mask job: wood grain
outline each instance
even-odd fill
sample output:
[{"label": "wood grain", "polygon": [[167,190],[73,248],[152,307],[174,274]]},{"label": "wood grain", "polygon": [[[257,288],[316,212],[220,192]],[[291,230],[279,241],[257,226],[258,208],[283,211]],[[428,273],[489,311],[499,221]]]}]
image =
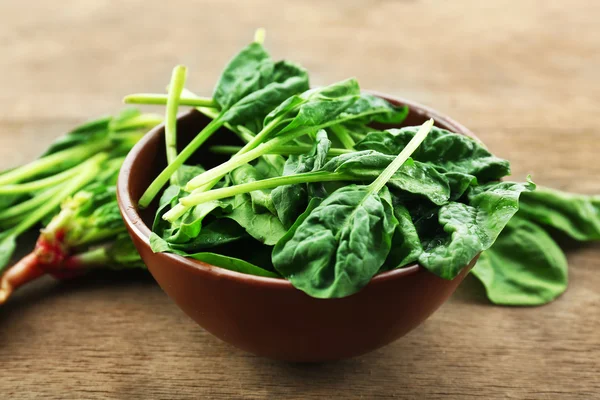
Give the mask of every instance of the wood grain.
[{"label": "wood grain", "polygon": [[[207,95],[224,62],[252,37],[255,27],[266,26],[268,46],[276,56],[299,61],[312,71],[313,84],[324,84],[354,75],[364,87],[410,98],[443,111],[473,129],[496,154],[511,159],[516,179],[530,172],[539,183],[571,191],[600,194],[600,127],[600,31],[598,21],[600,2],[593,0],[556,0],[440,1],[360,0],[221,1],[96,0],[30,1],[4,0],[0,2],[0,168],[6,168],[36,157],[53,138],[87,118],[116,111],[124,94],[141,91],[162,91],[176,62],[189,65],[189,87]],[[567,243],[571,284],[566,294],[552,304],[538,308],[504,308],[487,305],[481,287],[470,278],[434,316],[407,337],[383,349],[356,359],[321,365],[293,365],[257,358],[219,342],[194,324],[166,297],[146,273],[95,275],[63,284],[46,279],[22,290],[0,313],[0,397],[8,399],[153,399],[194,398],[305,399],[338,398],[467,399],[600,399],[600,246]]]}]

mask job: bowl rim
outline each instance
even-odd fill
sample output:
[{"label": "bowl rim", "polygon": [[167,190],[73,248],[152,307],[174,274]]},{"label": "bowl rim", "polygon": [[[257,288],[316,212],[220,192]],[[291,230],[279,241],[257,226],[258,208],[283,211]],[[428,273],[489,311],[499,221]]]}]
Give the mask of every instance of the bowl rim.
[{"label": "bowl rim", "polygon": [[[151,230],[144,222],[138,211],[136,202],[131,198],[128,185],[133,164],[135,160],[152,138],[164,131],[164,122],[149,131],[132,149],[125,158],[118,177],[117,188],[117,194],[118,204],[123,218],[129,229],[130,234],[135,235],[144,245],[150,248],[150,239]],[[275,278],[252,275],[230,270],[200,261],[169,253],[152,253],[158,258],[167,263],[171,261],[179,264],[197,273],[205,273],[221,278],[229,279],[258,286],[293,290],[297,290],[289,281],[283,278]],[[463,125],[449,117],[429,107],[404,98],[390,95],[376,91],[367,90],[363,91],[385,99],[395,104],[402,104],[407,105],[412,113],[416,113],[427,118],[433,118],[435,122],[440,122],[454,132],[479,140],[475,134]],[[425,268],[415,263],[402,268],[380,273],[374,276],[368,286],[416,274]],[[178,114],[177,120],[198,112],[195,109]]]}]

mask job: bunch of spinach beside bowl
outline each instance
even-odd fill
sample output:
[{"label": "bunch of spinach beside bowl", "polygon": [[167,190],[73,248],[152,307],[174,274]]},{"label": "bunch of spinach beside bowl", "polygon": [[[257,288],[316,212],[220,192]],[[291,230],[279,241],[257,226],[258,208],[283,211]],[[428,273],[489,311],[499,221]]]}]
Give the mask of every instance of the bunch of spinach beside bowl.
[{"label": "bunch of spinach beside bowl", "polygon": [[[165,133],[168,165],[139,200],[142,209],[158,198],[158,207],[150,241],[154,252],[169,252],[248,274],[286,279],[308,295],[319,298],[340,298],[358,292],[378,273],[417,263],[441,278],[452,279],[481,252],[474,275],[482,281],[492,303],[512,305],[538,305],[552,300],[567,288],[567,267],[563,253],[546,231],[547,226],[560,229],[580,240],[600,239],[600,203],[597,197],[576,196],[546,189],[536,192],[534,183],[501,180],[510,174],[509,161],[494,156],[477,140],[432,126],[431,120],[420,127],[379,130],[372,126],[401,125],[409,109],[395,106],[382,99],[362,92],[354,78],[311,90],[306,69],[289,61],[273,61],[262,45],[262,34],[231,60],[220,76],[211,98],[200,97],[185,89],[186,68],[175,67],[168,94],[136,94],[125,97],[128,103],[167,105]],[[177,152],[176,111],[181,105],[195,107],[213,120],[181,151]],[[230,154],[231,158],[211,168],[187,162],[196,151]],[[200,147],[223,126],[238,135],[241,145]]]},{"label": "bunch of spinach beside bowl", "polygon": [[[162,122],[162,117],[152,114],[143,114],[135,109],[126,109],[117,115],[103,117],[87,122],[54,141],[38,159],[22,166],[11,169],[0,174],[0,287],[0,305],[7,301],[16,289],[46,274],[62,279],[78,276],[88,270],[99,268],[124,269],[145,267],[128,235],[120,213],[116,197],[116,183],[118,174],[127,153],[148,130]],[[43,226],[35,244],[31,247],[30,252],[13,265],[8,265],[18,246],[24,249],[28,244],[19,242],[21,235]]]}]

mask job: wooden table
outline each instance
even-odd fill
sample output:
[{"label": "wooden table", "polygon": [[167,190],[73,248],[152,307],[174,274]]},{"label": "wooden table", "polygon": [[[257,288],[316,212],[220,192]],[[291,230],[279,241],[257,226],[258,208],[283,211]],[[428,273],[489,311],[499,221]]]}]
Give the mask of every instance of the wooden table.
[{"label": "wooden table", "polygon": [[[268,32],[267,45],[276,57],[294,59],[309,68],[314,84],[325,84],[355,75],[364,87],[407,97],[442,110],[473,129],[497,155],[511,159],[517,180],[532,172],[535,182],[570,191],[600,194],[600,28],[600,2],[548,0],[447,1],[222,1],[160,1],[44,0],[25,1],[5,0],[0,2],[0,162],[2,169],[33,159],[54,138],[87,118],[119,110],[122,95],[142,91],[162,91],[176,62],[189,65],[189,87],[207,95],[226,60],[251,39],[255,28],[264,24]],[[540,308],[502,308],[487,304],[480,284],[469,278],[453,298],[422,326],[390,346],[360,358],[324,365],[294,365],[253,357],[214,339],[186,317],[145,273],[94,276],[61,284],[47,278],[21,291],[0,312],[0,398],[91,399],[251,398],[255,399],[388,398],[425,399],[445,398],[600,399],[600,245],[569,246],[570,288],[558,301]]]}]

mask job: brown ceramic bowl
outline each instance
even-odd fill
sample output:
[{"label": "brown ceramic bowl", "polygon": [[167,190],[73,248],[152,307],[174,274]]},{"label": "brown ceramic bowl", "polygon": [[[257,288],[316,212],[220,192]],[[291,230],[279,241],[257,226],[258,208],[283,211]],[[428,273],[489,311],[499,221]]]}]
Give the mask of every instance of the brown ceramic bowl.
[{"label": "brown ceramic bowl", "polygon": [[[447,300],[474,264],[475,259],[452,281],[441,279],[417,265],[379,274],[359,293],[343,299],[315,299],[296,289],[287,280],[253,276],[231,271],[176,255],[152,252],[149,243],[150,227],[155,208],[139,212],[136,203],[149,184],[166,164],[163,139],[164,129],[162,125],[149,132],[133,149],[124,163],[119,176],[118,189],[119,204],[124,219],[134,243],[155,279],[180,308],[203,328],[222,340],[251,353],[276,359],[301,362],[320,362],[357,356],[379,348],[401,337],[419,325]],[[404,125],[417,125],[433,117],[438,126],[462,134],[474,136],[468,129],[435,111],[409,101],[382,96],[395,104],[407,104],[410,108],[410,114]],[[209,121],[195,110],[178,118],[178,139],[185,144]],[[198,160],[205,166],[219,162],[207,152],[199,152]],[[227,141],[225,132],[213,135],[222,143]]]}]

